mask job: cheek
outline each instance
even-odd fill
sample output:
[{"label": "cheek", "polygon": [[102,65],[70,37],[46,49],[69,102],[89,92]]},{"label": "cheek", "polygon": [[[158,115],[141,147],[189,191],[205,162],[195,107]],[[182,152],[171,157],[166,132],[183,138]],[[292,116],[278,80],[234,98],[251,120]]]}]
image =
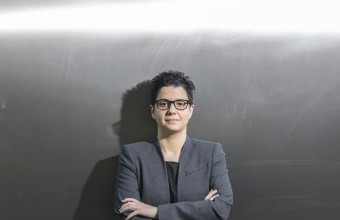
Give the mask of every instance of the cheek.
[{"label": "cheek", "polygon": [[154,115],[154,119],[158,122],[162,120],[162,118],[164,118],[161,114],[156,112]]},{"label": "cheek", "polygon": [[191,117],[191,115],[189,111],[187,114],[186,112],[185,116],[184,114],[182,118],[186,121],[190,121],[189,120]]},{"label": "cheek", "polygon": [[192,115],[192,113],[190,111],[188,114],[188,119],[190,119]]}]

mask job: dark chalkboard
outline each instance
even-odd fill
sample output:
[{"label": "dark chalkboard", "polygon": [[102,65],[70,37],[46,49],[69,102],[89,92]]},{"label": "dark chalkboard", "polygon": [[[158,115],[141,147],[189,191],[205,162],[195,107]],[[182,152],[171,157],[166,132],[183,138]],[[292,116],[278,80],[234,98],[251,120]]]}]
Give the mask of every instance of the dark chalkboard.
[{"label": "dark chalkboard", "polygon": [[189,136],[223,143],[235,199],[230,218],[234,220],[256,219],[261,220],[295,219],[299,220],[340,219],[340,147],[340,39],[334,36],[304,35],[266,35],[226,33],[212,34],[193,33],[173,35],[110,36],[71,34],[4,34],[0,36],[0,219],[8,220],[65,219],[113,219],[112,207],[117,161],[121,144],[152,138],[156,129],[148,113],[148,80],[163,70],[176,69],[186,72],[197,85],[195,99],[196,109],[189,128]]}]

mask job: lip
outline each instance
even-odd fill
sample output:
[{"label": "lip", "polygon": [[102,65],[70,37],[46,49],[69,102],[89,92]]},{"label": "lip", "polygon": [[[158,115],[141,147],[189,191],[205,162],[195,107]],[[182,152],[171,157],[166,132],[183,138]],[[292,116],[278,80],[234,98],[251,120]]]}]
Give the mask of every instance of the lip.
[{"label": "lip", "polygon": [[165,119],[165,121],[171,121],[169,122],[176,121],[180,121],[177,119]]}]

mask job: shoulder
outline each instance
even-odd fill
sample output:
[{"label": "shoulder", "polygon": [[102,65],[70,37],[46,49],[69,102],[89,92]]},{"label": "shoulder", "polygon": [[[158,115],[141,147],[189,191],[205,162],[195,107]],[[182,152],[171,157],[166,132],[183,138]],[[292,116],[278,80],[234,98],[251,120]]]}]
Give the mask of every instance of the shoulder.
[{"label": "shoulder", "polygon": [[193,138],[190,138],[191,141],[193,146],[196,150],[199,150],[205,152],[212,152],[216,151],[219,152],[223,152],[223,149],[221,144],[219,143],[205,140],[201,140]]},{"label": "shoulder", "polygon": [[122,150],[120,155],[126,156],[132,158],[134,158],[134,160],[140,160],[147,159],[156,155],[157,155],[157,151],[154,142],[142,141],[144,142],[135,142],[137,143],[126,144],[122,146]]},{"label": "shoulder", "polygon": [[196,139],[194,138],[190,138],[191,141],[194,147],[203,147],[207,149],[213,149],[217,147],[221,147],[221,144],[216,142],[209,141]]},{"label": "shoulder", "polygon": [[194,146],[195,145],[200,146],[213,147],[218,144],[218,143],[210,141],[196,139],[194,138],[190,138],[190,139]]},{"label": "shoulder", "polygon": [[144,152],[149,150],[155,147],[153,142],[142,141],[144,142],[137,142],[123,145],[122,148],[122,152],[136,152],[134,153]]}]

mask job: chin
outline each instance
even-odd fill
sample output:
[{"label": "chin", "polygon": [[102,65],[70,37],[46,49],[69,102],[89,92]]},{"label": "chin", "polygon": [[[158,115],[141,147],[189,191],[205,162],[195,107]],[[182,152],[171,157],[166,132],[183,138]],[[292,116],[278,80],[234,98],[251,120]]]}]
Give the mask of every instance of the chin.
[{"label": "chin", "polygon": [[184,130],[184,128],[176,126],[166,126],[165,129],[169,132],[174,132],[172,133],[179,132],[180,132]]}]

